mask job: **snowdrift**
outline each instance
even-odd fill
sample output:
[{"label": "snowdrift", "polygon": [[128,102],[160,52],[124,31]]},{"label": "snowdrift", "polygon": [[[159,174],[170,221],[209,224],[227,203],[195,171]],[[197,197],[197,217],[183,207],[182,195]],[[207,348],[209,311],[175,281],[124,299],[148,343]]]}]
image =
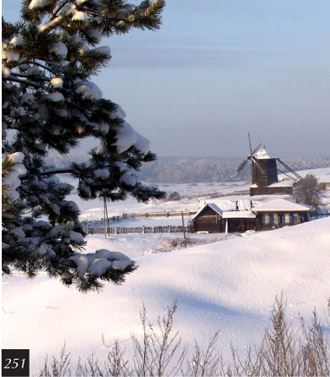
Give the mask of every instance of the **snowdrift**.
[{"label": "snowdrift", "polygon": [[[92,350],[102,358],[115,339],[120,339],[128,348],[130,333],[140,333],[139,313],[144,303],[151,321],[164,313],[167,307],[174,299],[178,299],[179,308],[175,318],[176,328],[180,331],[185,343],[190,344],[196,339],[202,344],[219,329],[220,333],[220,348],[225,352],[231,342],[240,349],[259,340],[269,320],[269,316],[275,296],[283,293],[287,300],[288,314],[294,319],[303,316],[308,320],[315,308],[325,324],[327,299],[330,295],[330,217],[299,225],[261,233],[246,233],[239,237],[206,245],[164,253],[143,255],[135,259],[139,267],[122,286],[106,285],[101,293],[82,294],[63,286],[57,281],[41,276],[30,282],[21,276],[3,279],[3,348],[30,348],[33,369],[38,368],[46,353],[50,355],[59,352],[64,343],[73,355],[88,356]],[[129,237],[118,251],[125,252],[141,247],[141,237]],[[106,246],[112,250],[111,241],[93,237],[89,242],[87,251]]]}]

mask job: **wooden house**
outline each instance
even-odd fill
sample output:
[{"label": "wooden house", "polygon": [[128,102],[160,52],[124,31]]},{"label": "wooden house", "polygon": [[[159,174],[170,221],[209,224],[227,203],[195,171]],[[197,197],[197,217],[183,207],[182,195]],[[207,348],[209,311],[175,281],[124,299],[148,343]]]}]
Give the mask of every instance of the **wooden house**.
[{"label": "wooden house", "polygon": [[253,210],[256,214],[256,226],[258,230],[264,230],[277,228],[289,225],[293,225],[308,221],[309,219],[309,212],[311,211],[312,207],[305,204],[295,202],[291,200],[287,199],[279,198],[256,206]]},{"label": "wooden house", "polygon": [[308,221],[308,217],[311,207],[304,204],[294,202],[290,200],[279,198],[259,205],[249,210],[222,210],[216,203],[206,203],[192,218],[192,228],[193,232],[218,233],[229,233],[244,232],[248,230],[267,230],[277,228],[284,226],[298,224],[302,222]]},{"label": "wooden house", "polygon": [[206,203],[202,209],[193,216],[192,221],[192,228],[194,232],[217,233],[240,232],[244,232],[248,230],[255,229],[256,225],[256,215],[251,211],[224,211],[218,207],[215,203]]}]

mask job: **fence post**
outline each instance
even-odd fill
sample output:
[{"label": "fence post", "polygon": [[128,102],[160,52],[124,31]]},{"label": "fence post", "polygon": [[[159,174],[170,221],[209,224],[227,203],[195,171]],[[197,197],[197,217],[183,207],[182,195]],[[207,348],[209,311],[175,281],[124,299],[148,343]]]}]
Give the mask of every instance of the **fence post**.
[{"label": "fence post", "polygon": [[184,221],[183,210],[181,213],[182,218],[182,222],[184,237],[184,243],[186,249],[186,245],[187,243],[185,229]]}]

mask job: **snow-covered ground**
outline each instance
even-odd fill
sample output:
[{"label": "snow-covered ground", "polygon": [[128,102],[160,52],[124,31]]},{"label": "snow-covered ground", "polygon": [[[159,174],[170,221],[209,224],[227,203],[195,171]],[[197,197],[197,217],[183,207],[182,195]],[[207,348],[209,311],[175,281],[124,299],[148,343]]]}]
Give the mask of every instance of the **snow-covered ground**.
[{"label": "snow-covered ground", "polygon": [[[231,342],[241,350],[249,343],[257,342],[269,320],[269,316],[275,296],[283,293],[288,302],[289,315],[294,319],[302,315],[310,319],[312,310],[316,309],[325,324],[326,302],[330,295],[330,217],[308,223],[261,233],[187,235],[195,241],[197,246],[165,252],[173,240],[179,243],[183,240],[183,234],[146,234],[112,235],[110,239],[103,236],[87,236],[86,253],[103,248],[122,252],[136,261],[139,267],[122,286],[106,285],[101,293],[82,294],[42,275],[31,281],[20,275],[3,278],[2,348],[31,348],[32,369],[36,372],[47,354],[57,354],[65,342],[73,356],[87,356],[93,351],[101,357],[107,353],[109,345],[118,337],[128,349],[130,333],[140,334],[139,312],[144,303],[152,320],[164,313],[168,304],[178,297],[179,309],[175,319],[176,328],[181,332],[185,343],[192,345],[194,340],[203,343],[219,329],[220,333],[219,347],[224,351],[228,350]],[[121,203],[111,203],[108,207],[110,216],[133,212],[141,213],[186,210],[198,210],[201,201],[208,200],[207,191],[227,189],[229,196],[211,200],[220,203],[222,207],[232,205],[237,199],[249,201],[250,197],[233,195],[237,188],[249,187],[241,183],[232,186],[203,184],[160,187],[170,192],[177,191],[182,195],[198,193],[200,197],[170,202],[161,201],[142,204],[130,199]],[[181,225],[181,217],[127,219],[113,224],[117,226],[140,226]],[[103,206],[99,201],[85,202],[78,200],[78,204],[82,210],[82,219],[100,219],[103,215]],[[258,202],[270,200],[268,196],[257,196],[252,199]],[[330,191],[323,192],[323,200],[330,204]],[[330,174],[330,169],[323,169],[319,173],[323,175]]]},{"label": "snow-covered ground", "polygon": [[[35,372],[46,354],[58,353],[64,342],[74,357],[78,355],[87,356],[93,351],[100,357],[104,356],[114,339],[120,339],[125,347],[129,347],[129,337],[132,332],[140,334],[139,311],[144,303],[152,320],[164,313],[167,305],[178,297],[179,307],[175,320],[176,328],[180,331],[185,343],[192,345],[194,338],[203,343],[219,329],[220,333],[219,347],[223,350],[228,350],[230,342],[242,350],[249,343],[259,340],[268,321],[275,295],[283,293],[288,302],[289,315],[294,319],[302,315],[309,319],[314,307],[325,324],[326,301],[330,294],[330,217],[295,226],[262,233],[250,232],[208,244],[164,253],[152,253],[165,235],[139,235],[117,236],[110,239],[93,236],[88,237],[87,252],[104,247],[123,252],[135,259],[139,267],[121,287],[107,284],[101,293],[82,294],[42,275],[30,282],[21,276],[3,278],[3,348],[31,348],[32,367]],[[212,237],[212,235],[200,235],[200,237]]]}]

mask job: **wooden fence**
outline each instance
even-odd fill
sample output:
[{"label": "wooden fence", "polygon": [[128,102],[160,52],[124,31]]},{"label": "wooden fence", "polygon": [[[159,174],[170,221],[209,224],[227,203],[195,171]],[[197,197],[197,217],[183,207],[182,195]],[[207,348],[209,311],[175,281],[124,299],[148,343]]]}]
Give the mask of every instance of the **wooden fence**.
[{"label": "wooden fence", "polygon": [[[183,211],[161,212],[157,212],[135,213],[125,213],[120,216],[115,216],[109,217],[109,221],[112,222],[117,222],[126,219],[133,218],[137,218],[170,217],[177,217],[182,216],[182,212],[184,217],[188,217],[192,216],[198,212],[196,211],[185,210]],[[104,220],[102,219],[98,220],[92,221],[83,221],[86,227],[89,223],[89,225],[93,226],[93,224],[98,224]]]},{"label": "wooden fence", "polygon": [[[125,234],[138,233],[142,234],[159,233],[176,233],[191,232],[191,227],[176,226],[172,226],[161,226],[149,227],[145,226],[139,227],[106,227],[106,234]],[[88,234],[105,234],[105,227],[88,227],[86,230]]]}]

